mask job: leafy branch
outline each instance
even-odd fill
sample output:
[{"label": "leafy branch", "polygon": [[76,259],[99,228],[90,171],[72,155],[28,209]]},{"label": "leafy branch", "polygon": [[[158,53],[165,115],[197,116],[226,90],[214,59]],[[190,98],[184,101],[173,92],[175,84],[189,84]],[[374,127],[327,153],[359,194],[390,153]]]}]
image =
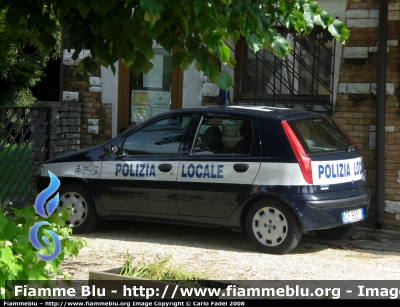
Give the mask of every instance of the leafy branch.
[{"label": "leafy branch", "polygon": [[231,77],[225,72],[221,72],[211,57],[216,56],[224,65],[235,66],[235,61],[231,55],[227,41],[232,40],[235,44],[242,35],[255,52],[262,48],[266,48],[282,59],[291,50],[287,40],[279,34],[275,26],[279,22],[289,29],[307,34],[317,26],[325,27],[342,44],[349,36],[349,32],[342,22],[333,18],[313,0],[148,0],[39,0],[35,1],[23,0],[0,0],[0,7],[7,10],[6,20],[9,27],[13,28],[20,18],[27,18],[26,28],[36,35],[40,35],[40,46],[42,51],[50,53],[55,43],[53,32],[57,21],[49,17],[54,13],[58,21],[67,33],[70,43],[70,48],[74,49],[73,59],[76,60],[83,49],[90,50],[91,56],[82,60],[78,66],[79,70],[93,73],[97,67],[96,61],[106,67],[110,67],[115,71],[114,63],[119,59],[136,75],[148,72],[153,66],[150,61],[154,55],[152,47],[154,41],[169,52],[175,50],[172,61],[174,67],[179,67],[184,70],[194,63],[196,68],[223,89],[228,89],[232,83]]}]

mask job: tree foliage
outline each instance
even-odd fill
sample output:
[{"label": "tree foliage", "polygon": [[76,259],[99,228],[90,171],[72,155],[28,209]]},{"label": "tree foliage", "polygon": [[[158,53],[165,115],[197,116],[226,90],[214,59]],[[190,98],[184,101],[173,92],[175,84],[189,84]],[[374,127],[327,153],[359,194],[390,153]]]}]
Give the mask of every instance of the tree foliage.
[{"label": "tree foliage", "polygon": [[[6,21],[10,19],[9,12],[4,9],[0,11],[0,105],[15,106],[27,106],[33,103],[35,99],[29,88],[35,85],[43,75],[43,70],[51,56],[55,57],[59,56],[59,42],[55,42],[50,55],[39,51],[39,47],[40,35],[32,37],[31,32],[25,28],[27,17],[20,17],[15,23],[15,28],[5,27]],[[54,36],[60,36],[60,32],[56,29],[53,33]]]},{"label": "tree foliage", "polygon": [[67,32],[71,48],[75,50],[73,58],[77,59],[80,52],[84,49],[90,50],[92,57],[83,59],[78,66],[79,70],[93,72],[96,68],[95,59],[105,67],[112,66],[119,58],[136,75],[149,71],[152,67],[150,61],[154,55],[152,47],[154,40],[169,52],[174,51],[172,62],[174,67],[179,67],[185,70],[194,62],[197,69],[202,71],[221,88],[228,89],[232,81],[225,71],[221,72],[211,57],[216,56],[222,64],[234,66],[235,62],[231,55],[228,43],[231,39],[235,44],[241,36],[245,36],[247,42],[256,52],[261,48],[267,48],[279,57],[284,57],[290,50],[288,43],[278,32],[275,26],[279,22],[287,28],[308,34],[316,26],[327,27],[332,35],[342,43],[348,38],[349,32],[342,22],[333,18],[313,0],[131,0],[0,0],[0,9],[7,9],[6,21],[9,28],[16,28],[21,18],[26,18],[26,28],[35,34],[40,34],[40,47],[42,51],[49,52],[55,44],[54,33],[56,26],[56,21],[50,18],[53,13]]}]

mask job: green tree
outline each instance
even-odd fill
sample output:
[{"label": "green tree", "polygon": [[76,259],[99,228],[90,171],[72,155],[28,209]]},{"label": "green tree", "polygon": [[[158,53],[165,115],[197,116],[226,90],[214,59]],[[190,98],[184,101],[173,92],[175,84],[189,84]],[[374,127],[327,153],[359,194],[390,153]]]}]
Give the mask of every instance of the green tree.
[{"label": "green tree", "polygon": [[[43,70],[50,58],[59,56],[60,48],[60,44],[56,41],[54,46],[50,55],[39,51],[40,43],[39,36],[33,38],[30,31],[25,28],[27,18],[20,18],[13,28],[6,27],[6,16],[7,10],[0,10],[0,105],[7,106],[27,106],[32,104],[36,100],[29,88],[35,85],[43,75]],[[60,38],[59,30],[55,29],[53,35]]]},{"label": "green tree", "polygon": [[76,68],[85,72],[93,72],[97,66],[95,60],[106,67],[111,66],[119,59],[136,75],[149,71],[152,67],[150,61],[154,55],[152,45],[154,40],[167,51],[176,50],[172,59],[173,67],[180,67],[184,70],[195,61],[196,68],[204,72],[206,76],[221,88],[228,89],[232,82],[231,77],[224,71],[220,72],[216,64],[212,61],[211,56],[216,56],[222,63],[234,67],[235,63],[230,54],[228,43],[229,38],[236,43],[242,34],[255,52],[261,48],[267,48],[280,57],[284,57],[290,50],[288,43],[277,31],[274,25],[279,22],[286,27],[307,34],[316,26],[327,27],[332,35],[342,43],[348,38],[349,32],[342,22],[333,18],[313,0],[133,0],[0,0],[0,9],[7,9],[6,20],[9,27],[15,28],[21,18],[27,19],[26,28],[34,34],[40,34],[40,49],[48,53],[52,49],[56,41],[53,35],[57,22],[49,17],[54,14],[67,33],[70,41],[70,47],[75,50],[73,58],[77,59],[79,54],[83,49],[90,50],[92,56],[83,59]]}]

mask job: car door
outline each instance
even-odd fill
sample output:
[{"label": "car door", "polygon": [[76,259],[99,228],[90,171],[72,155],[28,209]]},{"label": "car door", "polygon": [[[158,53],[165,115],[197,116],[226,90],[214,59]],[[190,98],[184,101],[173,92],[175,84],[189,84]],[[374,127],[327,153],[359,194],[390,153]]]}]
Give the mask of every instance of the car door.
[{"label": "car door", "polygon": [[176,181],[178,168],[181,157],[180,148],[191,116],[169,116],[149,124],[131,134],[127,135],[117,156],[106,157],[103,161],[100,177],[103,205],[105,210],[110,210],[122,213],[133,214],[141,213],[171,215],[177,214]]},{"label": "car door", "polygon": [[177,180],[179,214],[183,216],[214,217],[224,218],[230,216],[235,209],[248,194],[260,167],[261,153],[260,142],[256,120],[252,118],[215,115],[205,115],[198,118],[199,122],[197,132],[193,138],[193,142],[189,152],[184,155],[180,161]]}]

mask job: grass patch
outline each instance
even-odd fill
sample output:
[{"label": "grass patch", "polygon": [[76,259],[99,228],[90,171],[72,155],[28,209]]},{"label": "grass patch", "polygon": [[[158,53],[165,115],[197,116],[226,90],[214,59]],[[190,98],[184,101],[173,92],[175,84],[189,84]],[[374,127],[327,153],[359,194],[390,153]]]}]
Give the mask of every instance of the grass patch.
[{"label": "grass patch", "polygon": [[202,274],[198,272],[188,272],[178,267],[174,267],[170,266],[168,262],[171,260],[172,255],[163,258],[159,258],[153,262],[138,261],[140,262],[136,263],[135,264],[129,253],[125,257],[125,262],[120,274],[126,276],[148,279],[159,280],[179,283],[190,286],[203,286],[204,282],[203,281],[207,278],[207,274]]}]

